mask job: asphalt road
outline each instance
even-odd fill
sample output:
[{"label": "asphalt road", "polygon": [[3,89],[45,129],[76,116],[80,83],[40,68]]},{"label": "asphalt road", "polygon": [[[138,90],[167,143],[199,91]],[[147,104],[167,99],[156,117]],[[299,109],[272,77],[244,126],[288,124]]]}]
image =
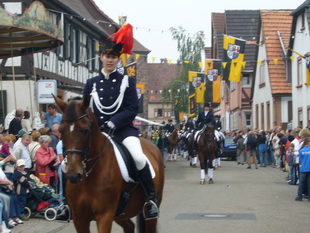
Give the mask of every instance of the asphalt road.
[{"label": "asphalt road", "polygon": [[[297,186],[292,185],[288,185],[285,179],[286,174],[278,169],[270,167],[255,169],[246,169],[246,165],[237,165],[235,161],[222,161],[221,167],[214,172],[214,184],[210,184],[200,185],[200,168],[190,168],[188,162],[178,156],[177,162],[168,162],[166,168],[166,178],[163,199],[158,227],[158,233],[227,233],[260,233],[265,232],[280,233],[310,233],[310,202],[304,199],[301,203],[294,201],[297,191]],[[72,223],[49,222],[39,216],[14,228],[12,233],[57,233],[71,233],[75,231]],[[119,226],[113,225],[112,233],[121,233],[122,231]],[[97,232],[94,221],[91,226],[92,232]]]}]

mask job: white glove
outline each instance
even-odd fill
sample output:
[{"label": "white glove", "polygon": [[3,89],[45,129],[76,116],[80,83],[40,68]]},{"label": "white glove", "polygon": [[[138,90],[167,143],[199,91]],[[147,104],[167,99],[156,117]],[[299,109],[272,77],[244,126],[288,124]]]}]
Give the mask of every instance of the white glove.
[{"label": "white glove", "polygon": [[108,127],[112,129],[115,129],[115,126],[113,122],[112,121],[108,121],[107,124]]}]

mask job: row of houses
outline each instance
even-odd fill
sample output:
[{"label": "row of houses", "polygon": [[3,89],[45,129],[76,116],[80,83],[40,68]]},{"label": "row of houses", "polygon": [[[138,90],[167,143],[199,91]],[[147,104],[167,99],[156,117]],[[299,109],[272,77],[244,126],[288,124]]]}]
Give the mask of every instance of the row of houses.
[{"label": "row of houses", "polygon": [[[246,64],[242,71],[242,78],[240,83],[223,81],[221,96],[221,104],[214,111],[221,115],[221,119],[226,130],[232,130],[248,128],[269,129],[276,125],[280,125],[284,128],[297,126],[304,127],[310,124],[309,86],[305,85],[306,75],[306,59],[301,55],[309,52],[309,14],[310,0],[308,0],[295,10],[228,10],[223,13],[212,13],[212,43],[211,48],[207,48],[208,54],[206,58],[223,59],[223,34],[229,35],[246,40],[245,60]],[[91,0],[41,0],[52,22],[57,25],[62,25],[63,35],[63,45],[55,49],[26,56],[10,57],[0,59],[1,74],[0,119],[1,124],[6,114],[17,108],[22,108],[29,111],[33,114],[41,110],[45,110],[45,105],[39,105],[37,100],[36,81],[52,79],[57,81],[57,95],[65,100],[80,94],[87,79],[98,74],[101,69],[101,65],[98,58],[100,48],[104,47],[108,43],[107,37],[117,31],[120,26],[111,19]],[[147,56],[151,52],[135,39],[133,53],[140,55],[138,60],[133,56],[127,58],[127,63],[137,61],[137,82],[144,84],[143,105],[141,116],[160,123],[174,117],[173,107],[162,105],[162,91],[167,84],[176,77],[180,68],[180,64],[168,64],[164,58],[160,63],[147,64]],[[4,9],[10,10],[12,14],[20,15],[36,1],[28,0],[7,0],[0,5]],[[0,32],[9,30],[0,24]],[[1,38],[5,33],[0,33]]]},{"label": "row of houses", "polygon": [[223,13],[212,13],[212,44],[210,50],[212,59],[223,59],[223,34],[225,34],[246,40],[245,57],[246,66],[242,70],[241,82],[222,81],[221,105],[213,111],[221,115],[221,120],[226,130],[241,130],[246,128],[267,130],[280,126],[285,129],[310,126],[310,88],[307,82],[307,54],[310,50],[310,39],[309,34],[310,20],[310,1],[308,0],[294,10],[228,10]]},{"label": "row of houses", "polygon": [[[46,104],[38,104],[38,96],[37,84],[38,80],[57,80],[57,95],[65,101],[82,93],[83,87],[88,78],[98,75],[103,65],[99,62],[99,54],[100,50],[109,44],[107,37],[116,32],[120,26],[99,9],[93,0],[44,0],[40,1],[24,0],[19,1],[13,0],[8,0],[0,2],[0,7],[15,19],[22,18],[26,11],[30,16],[30,24],[36,24],[40,17],[46,13],[54,25],[59,26],[63,34],[63,45],[43,52],[36,53],[32,53],[22,56],[0,56],[1,92],[0,111],[0,123],[4,123],[4,119],[6,115],[17,108],[30,111],[32,116],[43,110],[46,110]],[[136,61],[139,68],[137,71],[137,82],[145,84],[144,89],[147,89],[148,70],[147,67],[147,55],[151,52],[136,40],[134,42],[133,52],[139,55],[139,59],[135,60],[134,56],[127,58],[127,64]],[[1,25],[0,21],[0,40],[1,48],[7,46],[10,51],[10,48],[19,46],[21,38],[29,35],[29,31],[18,37],[14,38],[14,32],[19,31],[20,33],[23,29]],[[142,117],[147,117],[148,112],[146,100],[144,103]],[[2,51],[0,55],[6,53]]]}]

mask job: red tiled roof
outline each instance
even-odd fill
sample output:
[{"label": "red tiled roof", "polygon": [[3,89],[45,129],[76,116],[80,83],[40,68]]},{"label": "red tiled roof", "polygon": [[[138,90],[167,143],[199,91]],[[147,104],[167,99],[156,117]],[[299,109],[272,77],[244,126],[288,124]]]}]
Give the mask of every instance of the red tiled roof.
[{"label": "red tiled roof", "polygon": [[162,102],[162,95],[161,91],[166,87],[167,87],[171,80],[175,79],[178,74],[178,70],[180,65],[174,64],[167,64],[167,60],[162,63],[157,64],[148,64],[148,97],[149,97],[148,101],[152,103],[157,103]]},{"label": "red tiled roof", "polygon": [[[292,21],[291,11],[287,10],[262,10],[261,13],[263,36],[265,40],[267,54],[270,82],[272,94],[288,94],[292,93],[292,89],[291,84],[287,82],[286,77],[285,62],[283,52],[278,34],[279,30],[286,52],[287,52],[290,36],[290,32]],[[278,58],[278,64],[276,65],[273,60]]]}]

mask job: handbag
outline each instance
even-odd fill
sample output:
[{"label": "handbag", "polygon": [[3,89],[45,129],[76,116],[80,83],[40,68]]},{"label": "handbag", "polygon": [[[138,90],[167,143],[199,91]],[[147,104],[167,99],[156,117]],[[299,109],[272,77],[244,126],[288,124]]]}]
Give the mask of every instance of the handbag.
[{"label": "handbag", "polygon": [[[56,161],[54,160],[52,161],[48,164],[49,167],[52,172],[56,170],[56,166],[54,166],[54,165]],[[50,149],[52,148],[48,148],[49,154],[51,157]]]},{"label": "handbag", "polygon": [[48,165],[51,171],[55,171],[56,170],[56,166],[54,166],[55,162],[55,160],[51,161]]}]

